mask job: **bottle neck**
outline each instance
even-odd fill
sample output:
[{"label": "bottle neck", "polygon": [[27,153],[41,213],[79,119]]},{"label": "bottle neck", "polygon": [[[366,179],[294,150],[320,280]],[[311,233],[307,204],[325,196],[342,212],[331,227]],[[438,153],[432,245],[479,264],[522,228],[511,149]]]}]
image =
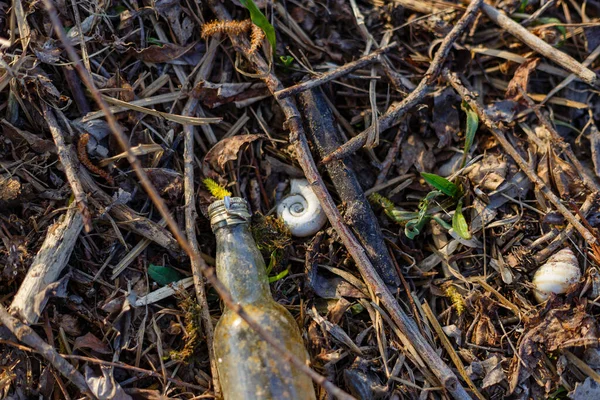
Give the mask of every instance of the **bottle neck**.
[{"label": "bottle neck", "polygon": [[272,300],[264,261],[250,232],[248,223],[240,223],[233,225],[226,225],[217,228],[215,232],[217,242],[216,269],[218,279],[225,285],[236,303],[242,304],[252,304]]}]

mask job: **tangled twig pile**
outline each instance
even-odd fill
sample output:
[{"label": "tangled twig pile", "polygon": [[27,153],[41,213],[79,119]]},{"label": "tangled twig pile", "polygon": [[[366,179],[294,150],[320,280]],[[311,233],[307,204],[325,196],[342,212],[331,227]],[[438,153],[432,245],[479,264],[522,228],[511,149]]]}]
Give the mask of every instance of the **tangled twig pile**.
[{"label": "tangled twig pile", "polygon": [[[600,289],[598,236],[600,153],[597,58],[600,54],[600,4],[560,0],[465,4],[446,1],[254,2],[158,3],[43,3],[44,7],[18,0],[0,17],[2,42],[0,181],[0,394],[13,398],[90,396],[99,398],[220,397],[213,347],[213,326],[224,306],[233,309],[274,348],[317,382],[320,398],[327,393],[342,398],[585,398],[600,380],[597,311]],[[312,363],[305,365],[233,300],[213,272],[215,245],[205,213],[212,199],[229,194],[247,199],[256,215],[253,233],[267,262],[273,297],[292,312],[303,332]],[[320,220],[293,239],[275,213],[291,179],[301,178]]]}]

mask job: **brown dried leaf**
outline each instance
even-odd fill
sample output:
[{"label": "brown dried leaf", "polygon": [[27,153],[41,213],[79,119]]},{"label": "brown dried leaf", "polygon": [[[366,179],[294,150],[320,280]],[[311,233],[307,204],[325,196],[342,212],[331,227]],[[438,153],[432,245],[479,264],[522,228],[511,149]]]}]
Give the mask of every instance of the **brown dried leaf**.
[{"label": "brown dried leaf", "polygon": [[135,57],[145,62],[154,63],[162,63],[175,60],[182,56],[195,46],[197,42],[194,42],[189,45],[184,47],[168,43],[161,46],[153,45],[139,51],[133,50],[135,54]]},{"label": "brown dried leaf", "polygon": [[244,144],[253,142],[259,139],[265,138],[265,135],[257,134],[251,134],[247,135],[239,135],[223,139],[212,147],[205,156],[204,161],[205,163],[209,163],[214,170],[223,170],[225,165],[229,161],[236,160],[240,149]]},{"label": "brown dried leaf", "polygon": [[56,146],[52,141],[40,138],[36,135],[24,130],[22,130],[14,126],[7,121],[3,119],[0,122],[3,129],[3,133],[16,145],[23,140],[27,142],[31,148],[33,150],[38,153],[46,153],[44,152],[56,153]]},{"label": "brown dried leaf", "polygon": [[527,60],[518,67],[513,77],[509,83],[505,95],[506,99],[518,100],[521,96],[519,89],[519,87],[526,91],[528,86],[530,75],[534,71],[541,61],[540,58],[533,58]]},{"label": "brown dried leaf", "polygon": [[454,137],[457,137],[457,134],[460,128],[459,115],[458,110],[453,106],[459,103],[460,99],[452,88],[447,88],[434,97],[433,119],[432,126],[439,140],[438,147],[443,148],[451,144]]},{"label": "brown dried leaf", "polygon": [[105,366],[100,367],[103,376],[98,376],[93,369],[86,365],[85,372],[85,379],[88,386],[95,396],[100,399],[123,400],[132,400],[132,399],[115,380],[112,372],[112,368]]},{"label": "brown dried leaf", "polygon": [[170,201],[177,201],[181,198],[183,191],[183,180],[182,175],[171,169],[163,168],[147,168],[145,170],[151,181],[162,197]]},{"label": "brown dried leaf", "polygon": [[89,332],[85,335],[76,338],[74,343],[73,352],[77,349],[89,349],[101,354],[112,354],[113,352],[108,345],[103,342],[94,335]]},{"label": "brown dried leaf", "polygon": [[580,346],[590,343],[597,343],[598,327],[595,318],[585,313],[585,304],[575,307],[570,304],[566,304],[561,308],[551,310],[541,319],[532,319],[530,323],[525,326],[524,333],[520,340],[518,354],[513,357],[509,371],[509,394],[513,393],[517,386],[531,376],[533,371],[539,369],[539,360],[543,358],[544,353],[567,347]]},{"label": "brown dried leaf", "polygon": [[411,134],[401,148],[401,153],[399,171],[398,171],[400,175],[404,174],[414,165],[418,172],[432,171],[435,166],[436,161],[433,152],[429,149],[427,147],[421,138],[417,135]]},{"label": "brown dried leaf", "polygon": [[562,198],[566,198],[571,197],[575,198],[581,196],[584,192],[584,187],[583,183],[574,167],[569,163],[561,159],[553,149],[549,159],[550,170],[554,184]]}]

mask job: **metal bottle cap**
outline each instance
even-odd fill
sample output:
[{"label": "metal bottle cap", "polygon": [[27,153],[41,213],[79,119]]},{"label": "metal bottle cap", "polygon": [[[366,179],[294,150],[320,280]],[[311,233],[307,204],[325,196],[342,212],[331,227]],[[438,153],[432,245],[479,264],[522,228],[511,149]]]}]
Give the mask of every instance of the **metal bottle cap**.
[{"label": "metal bottle cap", "polygon": [[243,198],[237,197],[227,197],[222,200],[216,201],[209,206],[208,210],[211,226],[213,231],[223,226],[240,224],[244,223],[248,223],[251,217],[248,204]]}]

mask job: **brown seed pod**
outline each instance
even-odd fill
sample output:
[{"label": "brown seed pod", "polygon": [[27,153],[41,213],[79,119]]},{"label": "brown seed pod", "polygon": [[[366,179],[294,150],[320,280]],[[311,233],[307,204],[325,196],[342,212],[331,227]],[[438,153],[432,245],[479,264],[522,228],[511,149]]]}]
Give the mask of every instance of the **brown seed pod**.
[{"label": "brown seed pod", "polygon": [[205,24],[202,27],[201,38],[207,38],[221,33],[235,35],[237,36],[250,30],[253,24],[250,19],[240,21],[212,21]]},{"label": "brown seed pod", "polygon": [[103,170],[92,163],[88,156],[86,147],[88,142],[90,138],[90,134],[86,133],[80,136],[77,147],[78,156],[81,163],[89,170],[105,179],[111,186],[114,182],[113,178],[109,174],[109,173]]}]

